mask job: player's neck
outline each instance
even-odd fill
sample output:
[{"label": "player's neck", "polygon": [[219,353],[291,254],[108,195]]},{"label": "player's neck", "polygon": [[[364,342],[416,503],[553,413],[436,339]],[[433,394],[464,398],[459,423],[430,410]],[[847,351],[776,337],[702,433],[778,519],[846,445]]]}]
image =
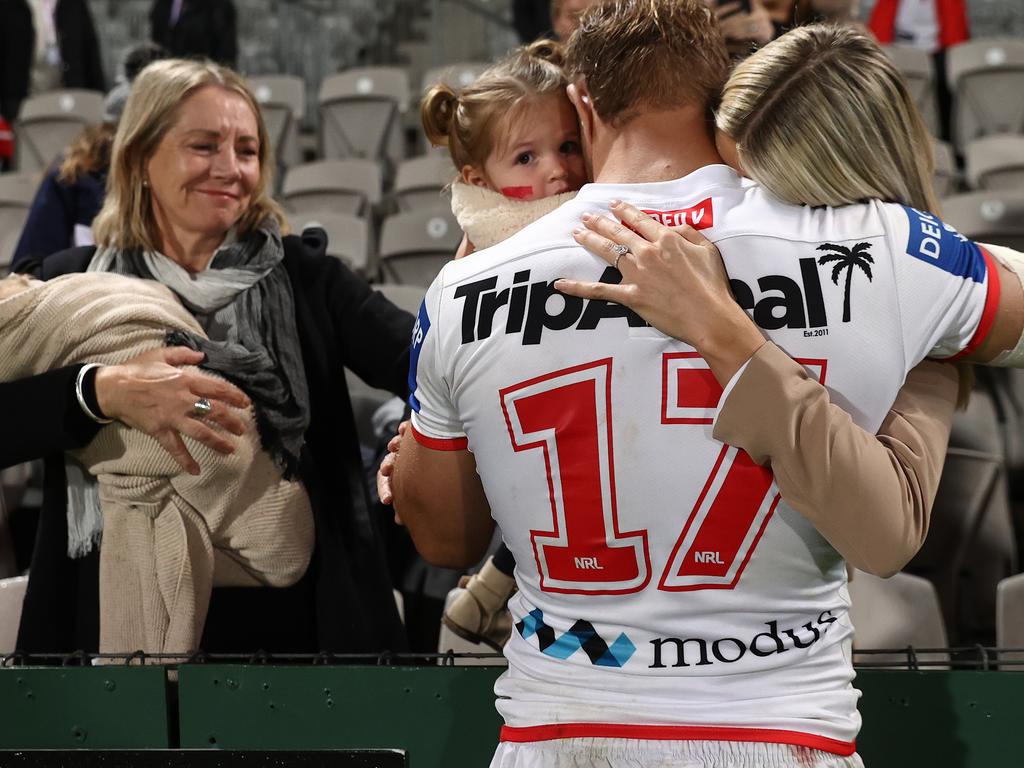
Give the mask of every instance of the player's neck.
[{"label": "player's neck", "polygon": [[716,148],[703,112],[695,107],[685,107],[677,110],[655,112],[639,116],[614,129],[606,128],[593,138],[593,161],[594,181],[601,183],[637,183],[667,181],[680,178],[704,166],[723,162]]}]

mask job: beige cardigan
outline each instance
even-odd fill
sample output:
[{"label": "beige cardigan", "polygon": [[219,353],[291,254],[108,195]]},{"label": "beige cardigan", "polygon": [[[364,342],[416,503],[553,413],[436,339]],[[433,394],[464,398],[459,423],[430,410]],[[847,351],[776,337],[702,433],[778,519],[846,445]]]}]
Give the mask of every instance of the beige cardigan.
[{"label": "beige cardigan", "polygon": [[[98,481],[104,527],[100,559],[100,652],[135,651],[176,653],[194,651],[202,634],[212,585],[291,585],[305,573],[313,547],[313,522],[308,497],[300,483],[285,481],[267,454],[261,450],[252,412],[243,412],[246,434],[234,441],[235,453],[225,457],[185,436],[184,440],[203,470],[197,477],[184,472],[154,438],[117,422],[104,427],[86,447],[73,454]],[[167,288],[157,283],[103,273],[65,275],[45,283],[36,283],[0,302],[0,380],[13,380],[78,362],[115,364],[162,345],[167,330],[178,329],[202,335],[202,329]]]},{"label": "beige cardigan", "polygon": [[767,341],[752,357],[722,405],[712,433],[715,438],[746,450],[758,464],[770,465],[783,498],[810,521],[852,567],[884,577],[899,571],[919,549],[928,531],[929,517],[943,467],[957,395],[958,375],[954,365],[925,360],[910,372],[876,435],[863,431],[843,409],[830,403],[827,390],[775,345]]}]

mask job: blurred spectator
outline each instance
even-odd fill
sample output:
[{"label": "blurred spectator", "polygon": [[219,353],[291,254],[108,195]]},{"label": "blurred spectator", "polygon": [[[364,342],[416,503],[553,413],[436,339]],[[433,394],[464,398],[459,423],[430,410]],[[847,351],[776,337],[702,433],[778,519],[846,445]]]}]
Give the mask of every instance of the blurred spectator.
[{"label": "blurred spectator", "polygon": [[174,57],[204,57],[233,68],[237,66],[237,15],[233,0],[155,0],[150,11],[151,39],[168,50]]},{"label": "blurred spectator", "polygon": [[551,5],[548,0],[512,0],[512,11],[513,25],[521,43],[528,44],[539,38],[552,35],[551,12]]},{"label": "blurred spectator", "polygon": [[85,0],[0,0],[0,117],[13,124],[19,113],[22,101],[28,96],[61,87],[106,90],[95,26]]},{"label": "blurred spectator", "polygon": [[[880,43],[909,45],[924,50],[933,56],[936,73],[945,73],[945,49],[970,39],[965,0],[877,0],[868,21],[868,26]],[[936,102],[940,124],[940,138],[949,139],[950,129],[951,95],[944,75],[935,78]]]},{"label": "blurred spectator", "polygon": [[579,25],[580,16],[595,0],[552,0],[550,6],[550,13],[552,28],[556,39],[566,41]]},{"label": "blurred spectator", "polygon": [[12,258],[11,271],[33,270],[35,264],[50,255],[71,247],[92,244],[91,224],[103,204],[110,154],[117,123],[128,97],[132,80],[146,65],[167,55],[164,49],[152,43],[146,43],[129,49],[122,62],[116,85],[106,97],[104,123],[86,127],[74,140],[63,157],[48,170],[35,195],[28,216]]}]

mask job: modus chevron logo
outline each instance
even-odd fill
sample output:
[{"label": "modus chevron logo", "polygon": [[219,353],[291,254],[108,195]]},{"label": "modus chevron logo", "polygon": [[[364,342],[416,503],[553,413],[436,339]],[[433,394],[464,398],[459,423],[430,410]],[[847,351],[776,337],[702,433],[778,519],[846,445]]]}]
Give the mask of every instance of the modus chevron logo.
[{"label": "modus chevron logo", "polygon": [[620,633],[611,646],[599,635],[590,622],[583,620],[577,620],[568,631],[556,638],[554,630],[545,623],[543,612],[539,609],[534,609],[516,624],[516,628],[524,640],[537,635],[539,650],[548,655],[564,661],[581,649],[585,652],[593,665],[619,668],[624,666],[634,654],[636,647],[624,633]]}]

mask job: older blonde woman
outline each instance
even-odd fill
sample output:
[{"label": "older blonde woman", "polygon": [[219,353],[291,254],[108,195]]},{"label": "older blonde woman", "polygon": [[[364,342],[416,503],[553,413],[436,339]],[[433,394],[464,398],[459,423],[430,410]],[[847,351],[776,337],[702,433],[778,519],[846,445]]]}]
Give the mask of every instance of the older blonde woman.
[{"label": "older blonde woman", "polygon": [[[379,539],[369,515],[366,490],[361,479],[355,430],[343,372],[347,366],[369,383],[404,395],[412,317],[394,307],[336,260],[325,257],[324,233],[314,230],[297,237],[283,235],[287,222],[269,195],[272,149],[255,99],[239,76],[212,63],[168,60],[149,65],[136,79],[114,142],[107,200],[94,225],[97,246],[64,252],[45,260],[42,278],[88,269],[156,280],[167,286],[193,315],[210,340],[192,340],[207,358],[206,366],[226,376],[251,396],[262,446],[286,476],[301,479],[312,503],[316,540],[310,569],[298,584],[285,590],[215,591],[202,644],[207,650],[370,651],[401,648],[403,641]],[[18,645],[36,651],[96,648],[94,604],[82,604],[69,581],[77,570],[88,578],[93,556],[72,564],[64,557],[63,482],[49,484]],[[204,415],[208,408],[197,398],[180,415]],[[117,400],[109,405],[98,396],[97,408],[113,416]],[[50,460],[48,466],[61,478],[61,461]],[[39,399],[28,405],[42,410],[53,405]],[[102,388],[103,368],[95,375]]]},{"label": "older blonde woman", "polygon": [[[761,463],[770,463],[786,500],[812,521],[852,566],[885,576],[898,570],[916,553],[925,537],[952,419],[954,396],[942,366],[927,361],[914,369],[876,439],[852,424],[848,415],[829,401],[828,391],[764,337],[731,295],[727,275],[716,248],[692,227],[666,228],[625,202],[612,209],[631,230],[601,217],[590,218],[575,238],[613,264],[621,244],[630,254],[617,262],[624,279],[618,286],[560,281],[558,289],[575,295],[617,301],[632,308],[668,335],[691,342],[727,327],[733,330],[727,352],[741,354],[743,367],[730,383],[714,437],[745,449]],[[877,44],[855,28],[818,24],[790,31],[737,66],[727,81],[717,113],[717,143],[722,159],[785,202],[796,205],[839,206],[875,198],[934,213],[938,210],[931,182],[933,168],[930,138],[901,76]],[[985,246],[999,261],[1000,304],[990,330],[969,357],[970,361],[1024,366],[1024,294],[1021,289],[1021,255],[1007,249]]]}]

